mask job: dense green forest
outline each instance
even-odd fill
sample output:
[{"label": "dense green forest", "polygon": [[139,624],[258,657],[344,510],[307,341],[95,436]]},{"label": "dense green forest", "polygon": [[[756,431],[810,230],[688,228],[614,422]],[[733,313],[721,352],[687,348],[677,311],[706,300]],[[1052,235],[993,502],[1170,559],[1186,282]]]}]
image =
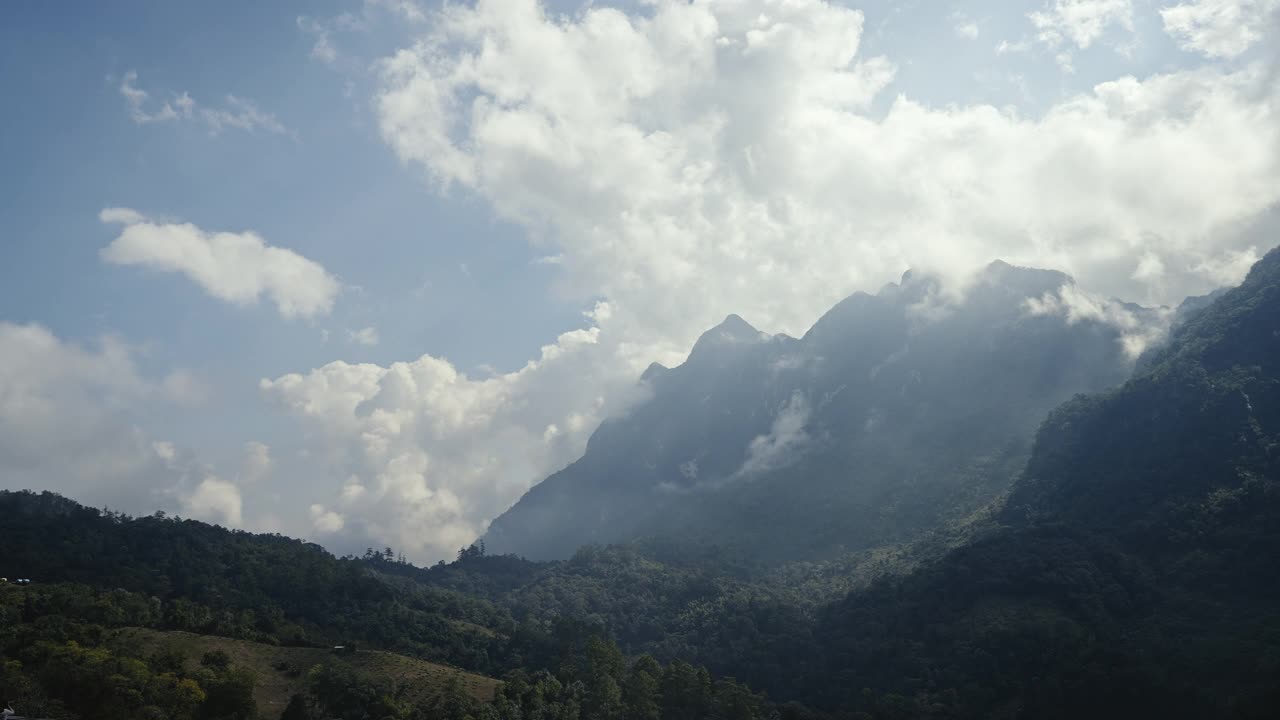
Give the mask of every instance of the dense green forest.
[{"label": "dense green forest", "polygon": [[[256,535],[160,515],[135,518],[85,507],[50,493],[0,492],[0,554],[7,576],[33,578],[31,586],[0,585],[0,693],[41,717],[452,719],[881,718],[1274,717],[1280,700],[1280,454],[1280,253],[1272,251],[1239,287],[1188,313],[1163,348],[1148,355],[1128,383],[1105,393],[1078,396],[1051,412],[1036,436],[1027,465],[1009,492],[960,524],[894,546],[778,566],[741,549],[668,538],[580,548],[570,559],[543,563],[486,552],[482,543],[459,551],[456,561],[422,569],[401,561],[390,548],[341,559],[312,544],[272,535]],[[391,651],[502,679],[491,701],[447,682],[424,696],[337,653],[307,668],[291,668],[301,689],[284,708],[257,707],[253,690],[264,677],[215,652],[187,659],[122,640],[124,627],[239,638],[266,647],[348,648],[345,652]]]},{"label": "dense green forest", "polygon": [[[774,711],[804,715],[795,707],[781,709],[729,678],[713,678],[707,670],[678,660],[664,665],[646,656],[626,660],[612,639],[603,617],[581,619],[569,611],[518,619],[506,609],[482,598],[416,581],[390,551],[337,559],[317,546],[278,536],[236,532],[194,521],[156,516],[138,518],[87,508],[52,493],[0,492],[0,553],[9,574],[37,579],[34,585],[0,585],[0,693],[28,712],[56,719],[90,717],[235,718],[263,717],[252,703],[253,674],[215,658],[195,669],[167,654],[150,655],[117,637],[114,629],[142,627],[240,638],[270,645],[390,649],[505,679],[493,703],[479,703],[456,688],[446,688],[425,705],[400,701],[394,680],[353,670],[338,656],[307,671],[307,690],[284,714],[288,718],[360,718],[683,717],[769,717]],[[532,564],[516,558],[487,558],[470,549],[461,553],[458,566],[491,560],[525,569]]]}]

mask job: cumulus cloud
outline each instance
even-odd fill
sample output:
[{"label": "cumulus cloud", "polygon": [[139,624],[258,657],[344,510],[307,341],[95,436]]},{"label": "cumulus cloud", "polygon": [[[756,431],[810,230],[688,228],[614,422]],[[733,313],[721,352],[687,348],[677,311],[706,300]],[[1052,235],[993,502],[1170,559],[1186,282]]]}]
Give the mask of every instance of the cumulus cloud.
[{"label": "cumulus cloud", "polygon": [[104,338],[91,348],[63,341],[43,326],[0,323],[0,488],[54,490],[86,503],[137,513],[160,509],[191,512],[219,522],[240,524],[239,501],[197,461],[171,442],[152,437],[135,422],[150,401],[169,399],[163,383],[150,383],[138,373],[131,348],[116,338]]},{"label": "cumulus cloud", "polygon": [[128,208],[106,208],[100,214],[101,222],[125,225],[119,236],[100,252],[103,261],[119,265],[138,265],[162,272],[181,272],[215,297],[239,305],[253,304],[264,294],[273,301],[281,315],[287,318],[316,316],[329,313],[340,289],[339,282],[319,264],[288,249],[268,245],[257,233],[207,232],[192,224],[156,221]]},{"label": "cumulus cloud", "polygon": [[[386,60],[379,106],[383,136],[405,161],[422,166],[440,185],[462,185],[488,199],[499,213],[528,227],[562,259],[559,266],[583,292],[607,296],[616,311],[652,328],[679,328],[686,339],[728,310],[748,314],[771,331],[802,332],[816,314],[853,288],[873,288],[911,266],[958,274],[1000,257],[1019,264],[1061,268],[1110,295],[1170,302],[1212,281],[1194,269],[1206,260],[1239,249],[1239,227],[1280,199],[1280,125],[1273,114],[1274,77],[1257,65],[1230,72],[1209,68],[1107,82],[1031,117],[985,105],[936,108],[899,96],[879,118],[866,105],[893,77],[888,59],[857,57],[862,15],[825,2],[661,3],[647,16],[593,8],[571,23],[550,19],[533,2],[485,0],[472,7],[449,6],[428,38]],[[1168,272],[1158,297],[1132,274],[1148,253],[1164,259]],[[1091,24],[1079,19],[1082,42]]]},{"label": "cumulus cloud", "polygon": [[136,85],[138,77],[136,71],[129,71],[123,76],[118,90],[124,98],[132,120],[139,125],[177,121],[196,121],[204,124],[212,134],[217,134],[228,127],[252,132],[258,129],[281,134],[289,132],[273,113],[261,111],[252,101],[232,95],[226,95],[224,107],[207,107],[200,105],[185,91],[180,94],[172,94],[171,98],[158,104],[151,102],[151,94]]},{"label": "cumulus cloud", "polygon": [[[993,259],[1070,271],[1090,293],[1160,304],[1207,291],[1238,270],[1252,245],[1247,230],[1280,201],[1280,124],[1275,116],[1276,79],[1266,66],[1210,67],[1113,80],[1063,100],[1034,116],[982,104],[935,107],[900,95],[876,111],[871,102],[894,81],[893,60],[859,54],[864,19],[858,11],[819,0],[659,1],[632,12],[593,6],[570,18],[551,17],[532,0],[481,0],[473,5],[445,5],[418,41],[381,61],[376,108],[383,137],[404,162],[421,169],[437,188],[473,193],[538,240],[570,293],[608,299],[586,328],[563,336],[522,370],[485,379],[470,378],[442,359],[429,356],[388,366],[337,363],[263,382],[263,392],[322,433],[336,470],[318,503],[346,519],[341,532],[404,548],[416,560],[440,558],[473,538],[526,487],[577,455],[598,421],[626,404],[620,400],[649,361],[677,364],[700,332],[731,311],[746,314],[770,332],[802,333],[819,314],[854,289],[875,289],[910,267],[939,273],[955,284]],[[1132,21],[1129,3],[1060,1],[1044,6],[1037,28],[1065,48],[1083,48]],[[762,457],[787,443],[765,439],[756,450]],[[1057,299],[1053,311],[1071,312],[1080,298]]]},{"label": "cumulus cloud", "polygon": [[162,469],[160,452],[127,420],[126,407],[147,393],[147,385],[138,375],[128,347],[114,338],[105,338],[95,350],[64,343],[42,326],[0,323],[0,469],[0,481],[7,487],[55,487],[105,498],[97,482],[120,483],[121,495],[133,500],[145,499],[151,488],[137,480]]},{"label": "cumulus cloud", "polygon": [[231,482],[214,477],[207,477],[201,481],[190,495],[182,503],[187,514],[194,518],[233,527],[242,525],[242,500],[239,488]]},{"label": "cumulus cloud", "polygon": [[1181,48],[1213,58],[1235,58],[1260,41],[1280,6],[1280,0],[1194,0],[1159,9],[1165,31],[1176,40]]},{"label": "cumulus cloud", "polygon": [[312,504],[309,509],[314,531],[321,535],[330,535],[342,531],[345,524],[343,517],[335,512],[327,510],[320,504]]},{"label": "cumulus cloud", "polygon": [[[492,518],[512,504],[536,479],[568,463],[582,452],[587,436],[605,415],[622,411],[634,398],[623,391],[619,381],[632,382],[640,367],[617,368],[616,347],[602,344],[599,327],[565,333],[538,358],[515,372],[471,379],[444,359],[428,356],[387,366],[334,362],[312,371],[261,381],[264,394],[319,432],[329,453],[325,463],[333,469],[328,492],[312,520],[332,533],[346,532],[348,546],[392,545],[420,562],[445,557],[476,538]],[[327,516],[330,512],[342,517],[342,524]],[[592,318],[608,316],[602,308]]]}]

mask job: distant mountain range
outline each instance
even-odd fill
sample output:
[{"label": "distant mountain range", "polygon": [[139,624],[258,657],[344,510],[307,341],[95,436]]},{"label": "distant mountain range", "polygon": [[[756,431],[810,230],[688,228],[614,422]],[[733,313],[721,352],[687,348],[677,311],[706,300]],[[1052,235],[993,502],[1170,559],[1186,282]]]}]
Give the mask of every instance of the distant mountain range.
[{"label": "distant mountain range", "polygon": [[[1051,409],[1078,393],[1096,391],[1121,383],[1133,369],[1115,326],[1095,317],[1069,317],[1066,312],[1033,312],[1035,304],[1075,289],[1071,278],[1059,272],[1021,268],[997,261],[983,270],[959,300],[943,297],[937,278],[908,273],[875,294],[857,293],[833,307],[801,338],[763,334],[735,314],[701,336],[684,364],[670,369],[653,364],[640,380],[652,393],[651,400],[622,417],[606,421],[592,437],[582,458],[538,484],[491,525],[484,539],[491,551],[517,553],[532,559],[565,558],[583,544],[620,542],[648,536],[673,536],[737,547],[767,561],[807,560],[904,540],[946,523],[959,522],[1004,492],[1025,463],[1035,429]],[[1128,305],[1138,320],[1156,322],[1153,312]]]}]

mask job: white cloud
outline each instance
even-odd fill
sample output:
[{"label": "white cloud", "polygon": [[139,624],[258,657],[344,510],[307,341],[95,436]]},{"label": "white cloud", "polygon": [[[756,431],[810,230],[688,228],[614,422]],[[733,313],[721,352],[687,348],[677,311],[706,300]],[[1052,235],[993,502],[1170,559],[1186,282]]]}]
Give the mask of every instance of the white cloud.
[{"label": "white cloud", "polygon": [[1222,286],[1233,286],[1241,283],[1251,268],[1261,257],[1256,246],[1250,246],[1239,250],[1228,250],[1216,256],[1204,260],[1194,269],[1213,280],[1215,284]]},{"label": "white cloud", "polygon": [[147,106],[155,106],[150,100],[150,93],[135,86],[138,78],[136,71],[129,71],[124,75],[118,89],[124,98],[132,120],[139,125],[175,121],[199,121],[206,125],[212,134],[216,134],[229,127],[251,132],[260,128],[269,132],[282,134],[289,131],[273,114],[259,110],[253,102],[233,95],[226,95],[226,107],[214,108],[201,106],[186,92],[174,95],[154,109],[148,111]]},{"label": "white cloud", "polygon": [[333,66],[343,56],[333,42],[334,37],[343,33],[366,33],[375,27],[379,21],[390,21],[398,25],[416,26],[427,21],[429,17],[420,4],[411,0],[364,0],[358,13],[345,11],[337,15],[323,19],[310,16],[300,16],[295,19],[298,29],[314,38],[310,58]]},{"label": "white cloud", "polygon": [[369,326],[356,331],[348,331],[348,341],[352,343],[367,346],[375,346],[379,344],[380,338],[378,331],[375,327]]},{"label": "white cloud", "polygon": [[1273,16],[1280,8],[1280,0],[1195,0],[1159,9],[1165,31],[1176,40],[1181,48],[1213,58],[1233,58],[1239,56],[1262,39],[1269,23],[1273,22]]},{"label": "white cloud", "polygon": [[194,518],[233,527],[242,526],[242,500],[239,488],[233,483],[214,477],[207,477],[199,483],[192,494],[183,501],[185,512]]},{"label": "white cloud", "polygon": [[962,20],[955,25],[954,31],[958,37],[971,40],[979,38],[980,28],[976,22],[969,20]]},{"label": "white cloud", "polygon": [[1080,49],[1087,49],[1114,25],[1129,31],[1133,31],[1133,9],[1132,0],[1052,0],[1043,10],[1027,15],[1038,32],[1038,39],[1045,44],[1055,47],[1068,42]]},{"label": "white cloud", "polygon": [[[893,75],[887,60],[857,58],[861,14],[824,2],[658,3],[650,18],[593,8],[571,23],[546,18],[532,2],[491,0],[445,9],[433,35],[386,60],[379,109],[385,138],[405,161],[420,165],[441,185],[461,185],[488,199],[499,213],[536,231],[583,295],[598,294],[657,336],[687,340],[727,312],[741,312],[771,331],[802,332],[816,314],[854,288],[874,288],[910,265],[961,273],[999,257],[1021,264],[1062,268],[1111,295],[1172,302],[1213,282],[1194,269],[1206,259],[1239,249],[1239,227],[1280,200],[1280,126],[1272,110],[1275,82],[1262,66],[1232,72],[1204,69],[1109,81],[1031,117],[985,105],[934,108],[900,96],[879,119],[868,114],[865,104]],[[1066,3],[1052,6],[1082,44],[1115,12]],[[1131,275],[1148,252],[1164,258],[1169,272],[1159,296]]]},{"label": "white cloud", "polygon": [[427,15],[420,4],[411,0],[365,0],[365,7],[369,9],[380,9],[390,13],[394,18],[412,23],[423,23],[428,19]]},{"label": "white cloud", "polygon": [[[618,367],[617,347],[601,344],[601,330],[595,327],[566,333],[543,350],[539,359],[514,372],[477,379],[464,375],[445,360],[429,356],[388,366],[334,362],[305,374],[292,374],[261,382],[263,393],[318,431],[334,472],[323,511],[341,514],[351,547],[367,544],[392,545],[418,561],[442,559],[475,539],[495,516],[510,505],[538,478],[568,463],[582,452],[587,436],[605,415],[621,411],[634,397],[625,393],[641,366]],[[591,317],[607,317],[603,309]]]},{"label": "white cloud", "polygon": [[208,399],[211,391],[202,380],[193,373],[187,370],[176,370],[165,376],[161,382],[162,390],[172,402],[189,407],[198,407],[204,404]]},{"label": "white cloud", "polygon": [[[471,192],[535,237],[569,292],[609,299],[587,329],[567,334],[522,370],[477,380],[434,356],[385,366],[338,363],[262,382],[264,391],[319,432],[336,469],[317,501],[346,518],[342,532],[403,548],[416,560],[442,558],[474,536],[529,485],[576,456],[599,419],[625,406],[623,393],[650,361],[679,362],[699,333],[730,312],[741,313],[765,329],[799,335],[822,312],[854,289],[875,289],[910,266],[958,280],[993,259],[1069,271],[1093,294],[1171,303],[1214,287],[1254,244],[1245,231],[1280,200],[1280,137],[1274,76],[1263,66],[1196,69],[1102,83],[1030,117],[987,105],[932,106],[900,96],[876,113],[869,103],[892,82],[894,67],[888,59],[860,57],[861,13],[818,0],[661,1],[636,14],[592,6],[572,18],[552,18],[528,0],[481,0],[473,5],[447,5],[420,41],[384,60],[376,105],[384,139],[406,163],[420,167],[437,187]],[[1087,47],[1109,28],[1130,23],[1120,4],[1047,6],[1065,47]]]},{"label": "white cloud", "polygon": [[183,116],[177,108],[189,109],[189,97],[185,94],[171,102],[166,102],[157,110],[150,112],[143,109],[149,103],[149,93],[136,87],[137,73],[129,70],[124,76],[118,89],[125,99],[132,120],[138,124],[145,124],[175,120]]},{"label": "white cloud", "polygon": [[747,457],[743,465],[734,475],[740,477],[747,477],[791,464],[810,439],[806,429],[811,412],[809,402],[797,391],[779,411],[773,422],[769,433],[754,438],[749,445]]},{"label": "white cloud", "polygon": [[240,478],[241,483],[255,483],[266,477],[271,471],[273,463],[270,453],[270,446],[257,441],[250,441],[245,445]]},{"label": "white cloud", "polygon": [[1025,308],[1030,315],[1062,315],[1070,325],[1083,321],[1093,321],[1106,323],[1116,328],[1121,334],[1121,342],[1128,358],[1135,359],[1147,348],[1163,340],[1167,332],[1168,322],[1172,315],[1172,310],[1165,308],[1145,311],[1142,316],[1121,302],[1105,298],[1082,290],[1075,285],[1068,283],[1060,287],[1057,291],[1026,300]]},{"label": "white cloud", "polygon": [[322,504],[314,504],[309,507],[314,531],[322,535],[329,535],[343,531],[345,523],[344,518],[338,513],[326,510]]},{"label": "white cloud", "polygon": [[99,213],[103,223],[121,223],[125,225],[119,236],[100,252],[104,261],[119,265],[139,265],[163,272],[181,272],[217,298],[239,305],[255,304],[264,293],[274,302],[281,315],[287,318],[323,315],[329,312],[340,289],[340,283],[319,264],[291,250],[268,245],[255,233],[207,232],[189,223],[171,223],[152,220],[130,209],[108,208]]},{"label": "white cloud", "polygon": [[[64,343],[42,326],[0,323],[0,481],[8,488],[46,488],[83,493],[92,498],[137,502],[147,499],[151,489],[140,480],[164,468],[160,460],[167,447],[155,447],[132,425],[125,408],[147,394],[148,386],[138,375],[129,350],[121,341],[106,337],[95,350]],[[115,485],[117,492],[105,493],[103,485]]]},{"label": "white cloud", "polygon": [[[164,385],[150,383],[138,374],[131,348],[117,339],[103,338],[94,349],[62,341],[42,326],[0,323],[0,488],[54,490],[86,503],[134,513],[148,513],[156,509],[198,511],[204,517],[237,525],[241,516],[228,491],[188,454],[170,442],[151,438],[136,422],[151,400],[167,400],[168,392]],[[205,479],[192,488],[194,477]]]},{"label": "white cloud", "polygon": [[1024,53],[1031,49],[1032,45],[1030,40],[1025,39],[1015,42],[1010,42],[1003,39],[995,48],[996,55],[1003,55],[1013,53]]},{"label": "white cloud", "polygon": [[[337,60],[338,54],[332,43],[333,23],[325,23],[308,16],[299,16],[296,20],[299,30],[315,37],[310,54],[310,58],[324,63],[331,64]],[[352,17],[345,14],[339,17]]]},{"label": "white cloud", "polygon": [[228,127],[250,131],[260,128],[276,133],[286,133],[288,129],[272,114],[261,111],[251,101],[231,95],[226,96],[227,108],[221,109],[200,109],[200,115],[213,133],[217,133]]}]

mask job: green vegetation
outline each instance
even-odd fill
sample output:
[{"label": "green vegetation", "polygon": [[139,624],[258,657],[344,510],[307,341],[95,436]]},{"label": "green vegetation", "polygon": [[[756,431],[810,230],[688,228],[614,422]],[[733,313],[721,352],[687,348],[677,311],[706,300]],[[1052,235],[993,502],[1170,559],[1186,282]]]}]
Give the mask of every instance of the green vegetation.
[{"label": "green vegetation", "polygon": [[330,648],[285,647],[215,636],[178,632],[168,632],[139,628],[124,628],[108,634],[107,645],[138,648],[145,658],[164,655],[183,658],[188,665],[198,664],[201,658],[211,653],[222,653],[231,665],[252,671],[257,679],[253,698],[265,717],[283,710],[294,695],[307,693],[307,673],[316,666],[341,664],[357,673],[386,679],[396,684],[405,700],[417,704],[424,704],[455,682],[470,696],[480,701],[491,701],[500,683],[492,678],[397,654],[374,650],[360,650],[345,654],[336,653]]},{"label": "green vegetation", "polygon": [[[774,706],[740,685],[684,662],[627,661],[599,622],[571,620],[571,610],[557,617],[514,618],[506,609],[463,593],[418,582],[412,574],[425,572],[394,560],[391,553],[368,553],[364,558],[334,558],[318,547],[276,536],[233,532],[192,521],[156,516],[138,519],[82,507],[57,495],[3,492],[0,501],[6,520],[0,552],[17,573],[37,579],[31,586],[0,586],[0,691],[27,713],[62,720],[100,716],[192,719],[276,717],[409,720],[413,718],[642,717],[655,705],[671,716],[700,717],[729,708],[740,718],[768,717]],[[499,690],[497,680],[385,652],[395,650],[509,678]],[[457,567],[479,562],[525,569],[524,561],[465,551]],[[334,653],[336,643],[359,652]]]}]

